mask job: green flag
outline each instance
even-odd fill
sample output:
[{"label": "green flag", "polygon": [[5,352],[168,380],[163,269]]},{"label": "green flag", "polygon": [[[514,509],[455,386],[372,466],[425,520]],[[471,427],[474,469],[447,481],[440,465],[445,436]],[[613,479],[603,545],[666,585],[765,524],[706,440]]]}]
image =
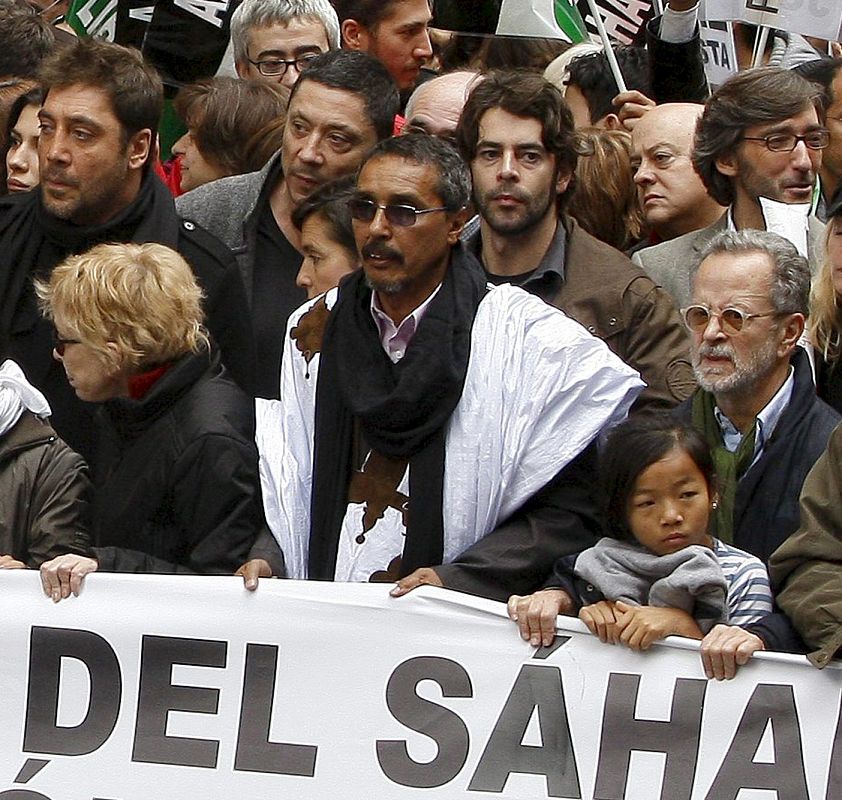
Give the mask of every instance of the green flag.
[{"label": "green flag", "polygon": [[117,0],[72,0],[69,10],[66,17],[68,24],[75,30],[78,35],[86,35],[95,36],[113,41],[115,37],[115,30],[117,7]]},{"label": "green flag", "polygon": [[585,24],[577,8],[571,0],[502,0],[500,8],[496,33],[500,35],[556,38],[575,43],[588,40],[588,36]]},{"label": "green flag", "polygon": [[585,24],[577,8],[572,0],[554,0],[555,19],[558,26],[569,41],[576,43],[587,41],[589,37]]}]

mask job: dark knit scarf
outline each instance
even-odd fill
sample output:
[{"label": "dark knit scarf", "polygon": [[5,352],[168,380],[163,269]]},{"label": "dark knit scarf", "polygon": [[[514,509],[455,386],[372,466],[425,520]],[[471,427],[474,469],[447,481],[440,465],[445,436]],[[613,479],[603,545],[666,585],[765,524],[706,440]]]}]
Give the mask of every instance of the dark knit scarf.
[{"label": "dark knit scarf", "polygon": [[715,416],[715,401],[712,393],[700,390],[694,396],[692,402],[692,425],[702,433],[711,450],[717,478],[718,496],[717,507],[712,515],[710,533],[721,540],[732,544],[734,524],[733,518],[737,485],[739,481],[753,461],[756,435],[756,420],[751,430],[744,434],[736,451],[732,452],[725,447],[721,428]]},{"label": "dark knit scarf", "polygon": [[347,511],[349,481],[353,467],[352,460],[355,420],[366,445],[384,456],[409,460],[410,504],[400,575],[405,575],[420,567],[441,564],[443,556],[443,528],[442,505],[446,425],[462,394],[469,359],[471,329],[478,305],[487,290],[483,270],[474,258],[457,247],[438,294],[432,299],[402,360],[394,365],[383,349],[370,308],[371,294],[361,270],[344,282],[328,322],[322,347],[316,401],[314,468],[309,555],[309,578],[333,581],[341,525]]},{"label": "dark knit scarf", "polygon": [[48,277],[53,268],[67,256],[83,252],[102,242],[158,242],[175,248],[178,240],[178,222],[172,197],[157,177],[150,172],[145,175],[136,199],[102,225],[79,226],[50,214],[42,205],[40,191],[34,191],[25,201],[5,209],[1,234],[5,245],[0,257],[0,330],[8,332],[20,298],[34,275]]}]

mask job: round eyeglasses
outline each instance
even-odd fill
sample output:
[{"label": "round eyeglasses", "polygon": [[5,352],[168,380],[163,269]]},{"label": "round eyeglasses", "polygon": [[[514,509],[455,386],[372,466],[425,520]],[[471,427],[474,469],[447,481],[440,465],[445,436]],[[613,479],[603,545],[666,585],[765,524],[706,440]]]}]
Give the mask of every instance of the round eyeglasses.
[{"label": "round eyeglasses", "polygon": [[681,314],[687,328],[691,331],[697,333],[703,333],[709,325],[711,318],[718,319],[722,328],[725,332],[733,334],[741,331],[747,322],[753,319],[776,316],[783,312],[754,313],[747,313],[735,308],[726,308],[718,312],[714,312],[705,306],[699,305],[693,305],[681,310]]}]

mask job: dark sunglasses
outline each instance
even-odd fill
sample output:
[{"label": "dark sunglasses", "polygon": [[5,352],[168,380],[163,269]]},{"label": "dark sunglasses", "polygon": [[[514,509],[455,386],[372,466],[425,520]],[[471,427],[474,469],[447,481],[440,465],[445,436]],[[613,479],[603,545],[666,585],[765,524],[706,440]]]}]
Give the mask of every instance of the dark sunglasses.
[{"label": "dark sunglasses", "polygon": [[74,344],[81,344],[80,340],[59,337],[57,333],[54,333],[53,342],[53,347],[55,351],[59,356],[63,356],[67,345]]},{"label": "dark sunglasses", "polygon": [[378,209],[383,210],[388,222],[399,227],[410,227],[415,224],[419,215],[440,211],[448,211],[447,207],[442,207],[419,209],[409,205],[399,204],[392,204],[382,205],[371,200],[359,199],[352,199],[348,205],[353,219],[364,222],[370,222],[374,220]]}]

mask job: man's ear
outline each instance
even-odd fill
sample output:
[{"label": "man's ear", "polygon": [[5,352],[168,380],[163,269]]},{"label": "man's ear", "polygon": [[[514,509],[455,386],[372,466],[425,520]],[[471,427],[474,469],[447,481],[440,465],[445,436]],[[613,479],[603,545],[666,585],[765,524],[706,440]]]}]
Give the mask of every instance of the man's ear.
[{"label": "man's ear", "polygon": [[362,25],[354,19],[347,19],[342,22],[341,28],[342,46],[350,50],[356,50],[367,51],[369,48],[369,42],[370,36],[366,27]]},{"label": "man's ear", "polygon": [[618,115],[613,113],[609,113],[596,123],[596,126],[609,130],[625,130]]},{"label": "man's ear", "polygon": [[447,240],[449,245],[454,246],[458,241],[463,228],[469,219],[471,215],[467,207],[462,207],[454,216],[451,221],[450,228],[447,235]]},{"label": "man's ear", "polygon": [[556,179],[556,194],[559,195],[563,194],[567,189],[573,177],[573,172],[567,168],[561,168]]},{"label": "man's ear", "polygon": [[803,314],[799,313],[793,313],[786,316],[782,324],[782,337],[778,346],[778,353],[779,357],[789,356],[804,333],[805,327],[805,318]]},{"label": "man's ear", "polygon": [[150,158],[152,146],[152,131],[149,129],[142,129],[132,136],[129,141],[127,149],[128,153],[128,164],[130,169],[140,169]]},{"label": "man's ear", "polygon": [[235,70],[237,74],[240,79],[249,79],[249,66],[247,62],[237,61],[235,64]]},{"label": "man's ear", "polygon": [[739,169],[734,151],[732,151],[716,157],[715,163],[716,169],[722,174],[730,177],[734,177],[738,175]]}]

